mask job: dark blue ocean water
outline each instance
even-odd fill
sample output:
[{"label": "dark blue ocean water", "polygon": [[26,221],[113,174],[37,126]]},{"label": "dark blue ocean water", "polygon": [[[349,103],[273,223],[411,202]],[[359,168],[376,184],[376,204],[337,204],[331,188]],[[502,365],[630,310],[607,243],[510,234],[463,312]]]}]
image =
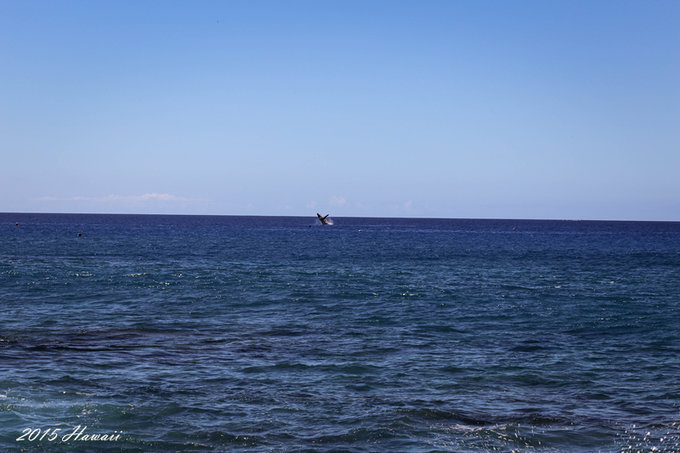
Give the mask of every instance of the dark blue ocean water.
[{"label": "dark blue ocean water", "polygon": [[[680,451],[680,223],[667,223],[336,218],[333,227],[316,225],[314,218],[0,214],[0,451],[410,451]],[[62,440],[79,425],[89,434],[123,434],[115,441]],[[35,440],[16,440],[27,428]]]}]

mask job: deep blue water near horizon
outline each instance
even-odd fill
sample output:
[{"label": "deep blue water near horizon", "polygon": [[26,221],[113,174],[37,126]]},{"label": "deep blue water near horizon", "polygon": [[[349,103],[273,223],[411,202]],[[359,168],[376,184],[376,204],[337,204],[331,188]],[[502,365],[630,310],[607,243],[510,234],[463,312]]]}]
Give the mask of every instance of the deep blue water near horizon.
[{"label": "deep blue water near horizon", "polygon": [[[680,451],[680,223],[556,221],[336,218],[333,227],[321,227],[313,217],[268,217],[16,214],[0,215],[0,451],[366,451]],[[85,425],[88,433],[123,433],[119,441],[16,441],[24,429],[61,429],[60,436]]]}]

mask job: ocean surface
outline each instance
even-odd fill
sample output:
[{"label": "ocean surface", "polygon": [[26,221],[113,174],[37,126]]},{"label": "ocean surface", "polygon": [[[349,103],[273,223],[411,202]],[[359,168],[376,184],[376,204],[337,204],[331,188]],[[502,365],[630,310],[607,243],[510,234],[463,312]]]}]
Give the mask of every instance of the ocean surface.
[{"label": "ocean surface", "polygon": [[[0,214],[0,451],[91,452],[108,451],[156,452],[297,451],[401,452],[534,451],[551,452],[680,451],[680,223],[561,221],[335,218],[333,226],[320,226],[314,217],[274,217]],[[84,435],[110,435],[114,440],[91,440]]]}]

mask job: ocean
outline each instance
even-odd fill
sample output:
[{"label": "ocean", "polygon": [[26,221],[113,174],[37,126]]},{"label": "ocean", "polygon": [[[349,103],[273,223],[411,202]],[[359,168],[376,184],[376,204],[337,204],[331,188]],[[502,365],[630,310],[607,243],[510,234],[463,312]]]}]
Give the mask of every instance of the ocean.
[{"label": "ocean", "polygon": [[90,452],[251,451],[419,452],[516,451],[567,452],[680,451],[680,223],[650,222],[336,218],[333,226],[321,226],[314,217],[277,217],[25,214],[1,214],[0,222],[0,451]]}]

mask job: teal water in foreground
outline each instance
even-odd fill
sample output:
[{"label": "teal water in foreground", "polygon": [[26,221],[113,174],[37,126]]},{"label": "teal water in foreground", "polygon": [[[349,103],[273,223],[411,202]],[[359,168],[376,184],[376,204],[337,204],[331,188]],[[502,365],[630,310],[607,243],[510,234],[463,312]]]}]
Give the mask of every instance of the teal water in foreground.
[{"label": "teal water in foreground", "polygon": [[[680,223],[336,218],[334,226],[322,227],[311,218],[0,214],[0,451],[259,451],[410,451],[680,451]],[[116,440],[83,440],[84,434],[121,434]],[[87,427],[78,440],[66,436],[78,427]]]}]

